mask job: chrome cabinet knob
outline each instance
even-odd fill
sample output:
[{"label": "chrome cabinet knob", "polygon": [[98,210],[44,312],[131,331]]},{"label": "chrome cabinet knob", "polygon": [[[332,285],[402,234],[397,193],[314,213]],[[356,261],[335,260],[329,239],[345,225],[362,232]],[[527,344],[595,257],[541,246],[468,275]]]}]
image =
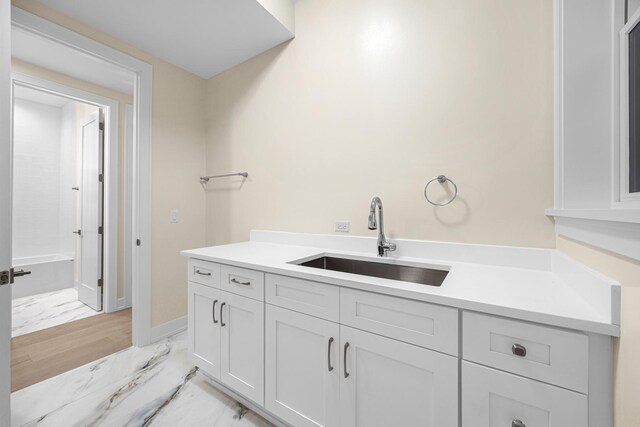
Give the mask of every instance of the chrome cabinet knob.
[{"label": "chrome cabinet knob", "polygon": [[526,427],[525,423],[518,419],[513,419],[512,422],[512,426],[510,427]]},{"label": "chrome cabinet knob", "polygon": [[519,344],[513,344],[512,349],[512,353],[517,356],[520,357],[525,357],[527,353],[526,347],[523,346]]}]

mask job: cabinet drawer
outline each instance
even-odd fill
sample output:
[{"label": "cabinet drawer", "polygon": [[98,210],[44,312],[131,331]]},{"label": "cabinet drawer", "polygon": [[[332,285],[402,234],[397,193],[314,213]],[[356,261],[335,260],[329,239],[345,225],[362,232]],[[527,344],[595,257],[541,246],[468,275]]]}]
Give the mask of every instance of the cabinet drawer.
[{"label": "cabinet drawer", "polygon": [[206,261],[194,259],[189,259],[188,266],[188,280],[197,283],[218,288],[220,287],[220,265]]},{"label": "cabinet drawer", "polygon": [[385,336],[457,356],[458,352],[458,310],[452,308],[411,300],[349,289],[343,287],[340,291],[340,323],[346,325],[376,333]]},{"label": "cabinet drawer", "polygon": [[462,426],[485,427],[506,426],[549,427],[588,426],[588,407],[587,396],[561,388],[545,384],[464,361],[462,365]]},{"label": "cabinet drawer", "polygon": [[233,293],[255,299],[260,301],[264,301],[264,273],[259,271],[223,265],[221,267],[221,289]]},{"label": "cabinet drawer", "polygon": [[463,355],[464,359],[578,391],[584,393],[588,392],[588,338],[585,334],[512,320],[464,311],[463,317]]},{"label": "cabinet drawer", "polygon": [[340,299],[339,288],[335,286],[289,277],[270,274],[266,274],[265,298],[267,303],[336,322],[339,322],[339,303]]}]

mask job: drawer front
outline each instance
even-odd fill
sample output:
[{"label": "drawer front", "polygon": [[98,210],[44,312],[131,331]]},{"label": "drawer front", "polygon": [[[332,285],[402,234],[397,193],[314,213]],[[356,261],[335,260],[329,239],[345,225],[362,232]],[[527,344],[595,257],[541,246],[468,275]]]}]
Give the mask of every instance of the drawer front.
[{"label": "drawer front", "polygon": [[264,273],[259,271],[223,265],[221,267],[221,289],[233,293],[255,299],[260,301],[264,301]]},{"label": "drawer front", "polygon": [[462,365],[462,426],[467,427],[547,427],[588,426],[588,405],[587,396],[564,389],[464,361]]},{"label": "drawer front", "polygon": [[188,279],[189,281],[205,285],[218,288],[220,287],[220,265],[211,262],[194,259],[189,259],[188,266]]},{"label": "drawer front", "polygon": [[463,358],[471,361],[571,389],[584,393],[588,392],[588,337],[584,334],[507,319],[464,311],[463,317]]},{"label": "drawer front", "polygon": [[265,298],[267,303],[336,322],[339,322],[339,312],[340,292],[339,287],[280,275],[266,274]]},{"label": "drawer front", "polygon": [[395,339],[457,356],[458,352],[458,313],[457,309],[411,300],[349,289],[343,287],[340,291],[340,323]]}]

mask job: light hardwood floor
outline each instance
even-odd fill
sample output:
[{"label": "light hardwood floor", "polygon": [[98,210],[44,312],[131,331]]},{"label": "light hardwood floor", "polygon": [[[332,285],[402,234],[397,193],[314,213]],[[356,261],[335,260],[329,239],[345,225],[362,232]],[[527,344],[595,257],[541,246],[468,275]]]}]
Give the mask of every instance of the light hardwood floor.
[{"label": "light hardwood floor", "polygon": [[11,360],[12,380],[12,392],[42,381],[106,356],[131,346],[131,309],[108,314],[102,314],[12,338],[11,344],[12,348]]}]

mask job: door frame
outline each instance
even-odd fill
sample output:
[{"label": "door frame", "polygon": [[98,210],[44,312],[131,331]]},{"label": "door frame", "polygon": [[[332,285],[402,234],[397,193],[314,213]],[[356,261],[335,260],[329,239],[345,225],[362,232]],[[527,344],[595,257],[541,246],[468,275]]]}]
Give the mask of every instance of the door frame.
[{"label": "door frame", "polygon": [[[10,1],[0,1],[0,198],[10,198],[12,174],[11,167],[11,139],[10,128],[12,120],[11,113],[10,79],[11,67],[11,44]],[[11,285],[0,285],[0,425],[9,426],[11,422],[10,401],[10,394],[11,382],[10,378],[11,302]],[[11,268],[11,203],[0,203],[0,270]]]},{"label": "door frame", "polygon": [[141,242],[139,246],[132,242],[131,252],[132,256],[132,341],[134,346],[144,346],[151,342],[151,201],[152,97],[152,66],[136,58],[16,7],[12,5],[11,10],[12,27],[66,46],[75,50],[80,54],[91,56],[97,60],[114,64],[132,72],[134,76],[134,137],[133,184],[132,226],[133,236]]},{"label": "door frame", "polygon": [[[75,101],[96,106],[104,110],[106,126],[104,141],[104,173],[105,177],[103,194],[104,218],[103,224],[105,228],[103,236],[103,269],[104,273],[103,300],[103,312],[109,313],[117,310],[117,286],[118,208],[118,132],[119,104],[117,100],[112,99],[43,79],[33,77],[26,74],[14,72],[12,76],[12,91],[16,85],[60,96]],[[12,142],[13,140],[13,122],[12,124]]]}]

